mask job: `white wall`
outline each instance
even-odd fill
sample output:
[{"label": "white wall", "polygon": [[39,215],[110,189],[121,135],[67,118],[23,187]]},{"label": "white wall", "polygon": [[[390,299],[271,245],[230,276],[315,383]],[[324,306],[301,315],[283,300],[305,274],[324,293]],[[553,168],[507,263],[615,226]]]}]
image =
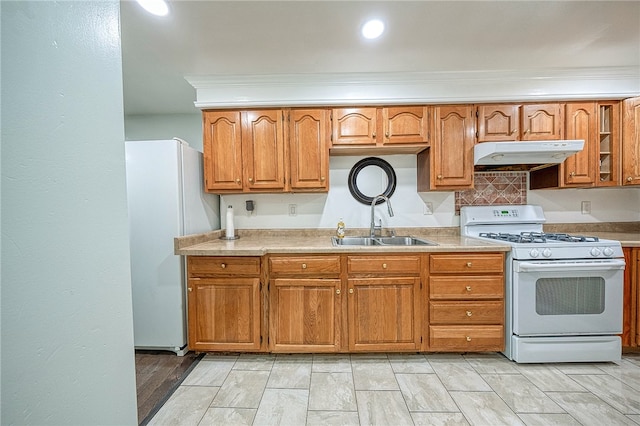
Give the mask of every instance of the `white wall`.
[{"label": "white wall", "polygon": [[[368,228],[370,224],[370,207],[356,201],[351,195],[348,188],[348,175],[354,164],[365,156],[331,156],[330,161],[330,191],[324,194],[259,194],[225,195],[220,198],[223,211],[229,205],[233,205],[235,214],[234,224],[237,229],[277,228],[334,228],[340,218],[344,219],[347,228]],[[612,222],[640,221],[640,188],[617,188],[595,189],[543,190],[528,192],[528,203],[542,205],[549,223]],[[397,178],[397,188],[391,199],[395,217],[389,217],[385,205],[376,206],[375,216],[382,219],[384,227],[442,227],[459,226],[459,216],[455,214],[455,192],[431,192],[417,193],[416,155],[390,155],[378,157],[386,160],[394,167]],[[386,187],[386,176],[382,172],[370,177],[378,183],[367,195],[383,192]],[[588,215],[581,215],[581,204],[583,200],[591,201],[592,213]],[[256,210],[251,216],[245,211],[245,200],[255,200]],[[432,202],[434,215],[425,215],[425,202]],[[289,207],[295,203],[297,212],[296,216],[289,216]],[[223,228],[227,225],[224,212],[222,216]]]},{"label": "white wall", "polygon": [[[328,193],[320,194],[281,194],[225,195],[221,197],[221,206],[233,205],[235,213],[235,226],[240,229],[271,228],[334,228],[342,216],[347,228],[367,228],[370,224],[370,206],[359,203],[351,195],[348,188],[348,176],[353,165],[366,156],[331,156],[330,161],[330,189]],[[376,220],[382,219],[384,227],[413,227],[417,226],[434,227],[457,225],[452,214],[454,210],[454,192],[438,193],[434,192],[418,194],[416,180],[416,155],[389,155],[379,157],[389,162],[394,168],[397,179],[396,191],[391,198],[394,216],[390,218],[385,204],[377,206],[375,212]],[[386,176],[376,167],[367,167],[360,175],[378,181],[378,186],[374,185],[366,195],[373,196],[383,192],[386,187]],[[245,200],[253,199],[256,204],[256,211],[250,217],[245,209]],[[433,203],[434,215],[424,215],[424,200]],[[289,216],[289,204],[297,204],[297,216]],[[367,174],[370,168],[379,171],[375,174]],[[221,217],[226,221],[224,213]]]},{"label": "white wall", "polygon": [[111,425],[137,425],[137,419],[125,175],[121,53],[119,29],[119,1],[112,0],[97,2],[2,1],[0,5],[2,32],[2,246],[1,353],[2,424]]},{"label": "white wall", "polygon": [[126,140],[155,140],[170,139],[174,137],[178,137],[188,142],[190,146],[201,152],[203,151],[202,138],[203,140],[202,119],[202,115],[199,110],[195,110],[194,114],[168,114],[146,115],[126,115],[124,123]]}]

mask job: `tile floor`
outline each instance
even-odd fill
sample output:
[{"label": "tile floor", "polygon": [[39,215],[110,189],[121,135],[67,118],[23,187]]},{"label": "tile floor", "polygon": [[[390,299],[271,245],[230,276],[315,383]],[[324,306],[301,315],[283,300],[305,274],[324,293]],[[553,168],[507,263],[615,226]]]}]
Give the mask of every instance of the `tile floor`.
[{"label": "tile floor", "polygon": [[640,354],[626,354],[620,363],[544,364],[515,364],[499,354],[458,354],[262,355],[243,354],[238,356],[209,354],[203,358],[151,421],[151,425],[424,425],[640,425]]}]

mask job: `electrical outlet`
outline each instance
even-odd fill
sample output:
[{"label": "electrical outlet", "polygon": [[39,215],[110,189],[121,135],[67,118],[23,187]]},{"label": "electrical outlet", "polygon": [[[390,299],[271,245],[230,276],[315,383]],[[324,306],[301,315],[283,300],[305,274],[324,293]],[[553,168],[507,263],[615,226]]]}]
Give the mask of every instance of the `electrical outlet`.
[{"label": "electrical outlet", "polygon": [[433,215],[433,203],[431,202],[424,202],[423,209],[423,214],[426,215]]},{"label": "electrical outlet", "polygon": [[590,214],[591,212],[591,202],[589,201],[582,201],[581,204],[581,213],[584,214]]},{"label": "electrical outlet", "polygon": [[296,216],[297,214],[297,204],[289,204],[289,216]]}]

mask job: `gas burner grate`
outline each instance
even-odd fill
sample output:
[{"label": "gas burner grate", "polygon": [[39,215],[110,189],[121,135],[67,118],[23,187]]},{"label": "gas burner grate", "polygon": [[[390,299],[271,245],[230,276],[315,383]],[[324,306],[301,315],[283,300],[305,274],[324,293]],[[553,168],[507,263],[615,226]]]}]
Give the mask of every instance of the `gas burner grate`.
[{"label": "gas burner grate", "polygon": [[478,234],[480,237],[515,243],[546,243],[550,241],[571,242],[579,243],[582,242],[597,242],[599,241],[598,237],[592,236],[572,235],[565,233],[554,233],[532,232],[521,232],[520,234],[487,232]]}]

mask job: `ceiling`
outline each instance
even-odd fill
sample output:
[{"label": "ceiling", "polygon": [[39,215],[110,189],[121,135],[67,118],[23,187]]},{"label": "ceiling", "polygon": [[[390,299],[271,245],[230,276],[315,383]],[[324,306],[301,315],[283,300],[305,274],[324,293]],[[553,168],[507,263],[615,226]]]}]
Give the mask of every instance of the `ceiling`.
[{"label": "ceiling", "polygon": [[[640,1],[586,1],[392,1],[386,2],[352,1],[195,1],[169,0],[170,12],[169,17],[156,17],[145,12],[134,0],[121,1],[121,23],[125,114],[163,114],[200,112],[194,106],[197,91],[185,80],[185,76],[233,76],[336,73],[461,72],[505,70],[526,71],[613,67],[632,67],[640,77]],[[386,24],[386,31],[379,40],[364,40],[359,33],[359,28],[368,18],[381,18]]]}]

